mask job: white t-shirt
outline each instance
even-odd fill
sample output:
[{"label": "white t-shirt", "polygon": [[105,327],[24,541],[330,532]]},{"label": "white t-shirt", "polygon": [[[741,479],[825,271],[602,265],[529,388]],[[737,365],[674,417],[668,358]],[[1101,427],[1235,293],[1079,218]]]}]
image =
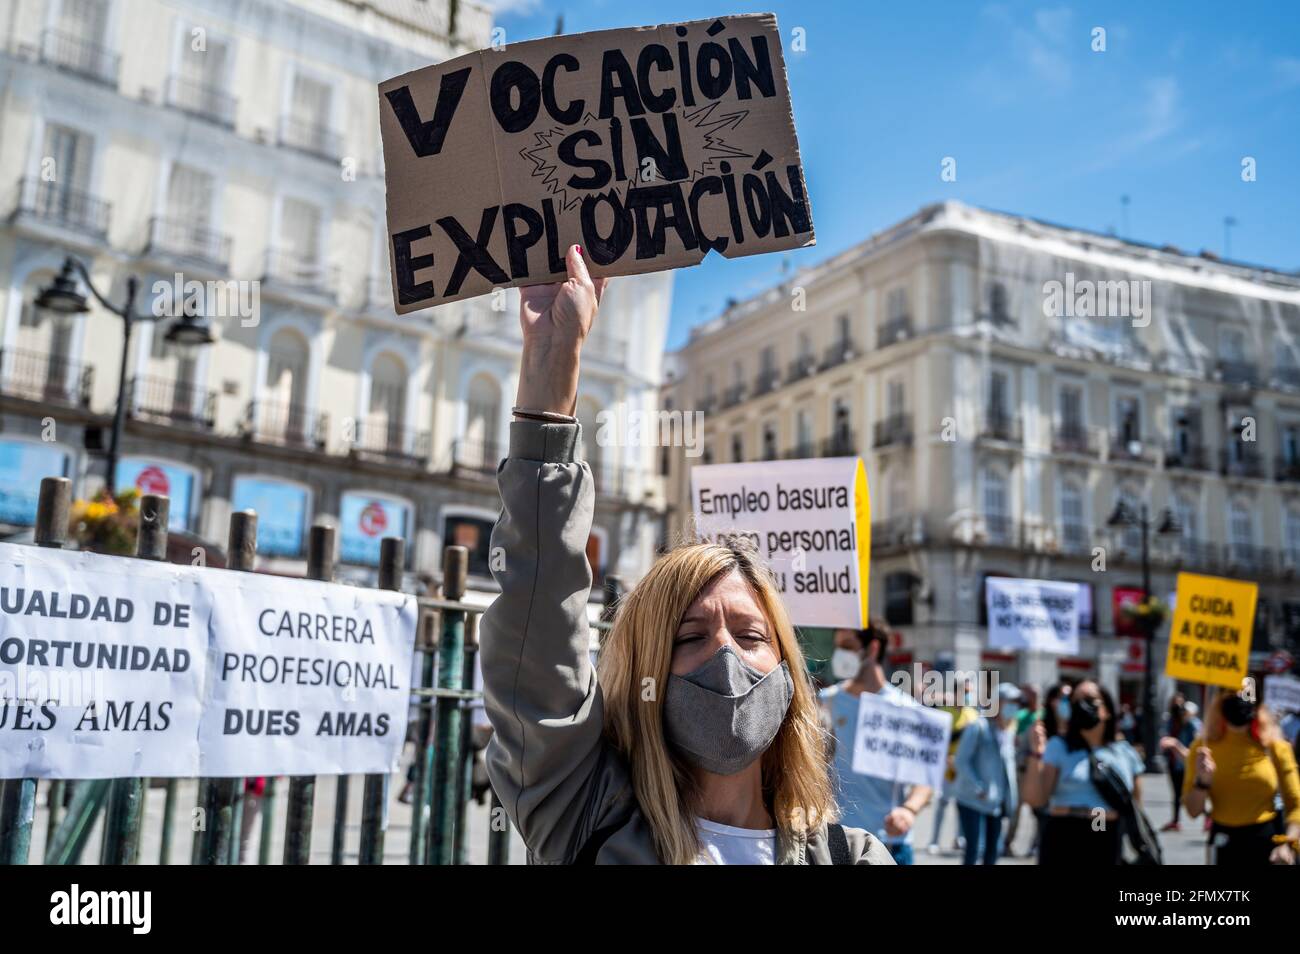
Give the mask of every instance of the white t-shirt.
[{"label": "white t-shirt", "polygon": [[698,864],[750,865],[776,865],[776,855],[777,833],[775,829],[761,830],[736,828],[697,817],[696,822],[702,848]]}]

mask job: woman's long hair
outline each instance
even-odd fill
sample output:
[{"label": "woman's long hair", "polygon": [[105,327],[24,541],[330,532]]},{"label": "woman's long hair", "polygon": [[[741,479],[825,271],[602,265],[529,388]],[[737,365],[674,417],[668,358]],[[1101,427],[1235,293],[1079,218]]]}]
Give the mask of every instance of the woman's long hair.
[{"label": "woman's long hair", "polygon": [[[1207,741],[1216,742],[1222,739],[1226,731],[1226,722],[1222,710],[1223,702],[1235,692],[1225,688],[1216,688],[1208,703],[1203,723],[1203,733]],[[1262,746],[1266,747],[1282,736],[1272,712],[1262,704],[1257,704],[1255,720],[1249,730],[1249,736]]]},{"label": "woman's long hair", "polygon": [[771,576],[745,548],[698,542],[677,548],[662,556],[619,605],[612,629],[600,653],[598,676],[604,700],[604,734],[628,764],[636,799],[651,828],[660,860],[670,864],[693,864],[700,850],[695,824],[700,794],[687,763],[671,750],[664,733],[662,711],[676,632],[687,609],[712,580],[737,570],[751,588],[770,625],[782,660],[787,663],[794,685],[793,698],[777,736],[761,758],[763,794],[781,832],[815,828],[835,815],[817,703],[802,652]]}]

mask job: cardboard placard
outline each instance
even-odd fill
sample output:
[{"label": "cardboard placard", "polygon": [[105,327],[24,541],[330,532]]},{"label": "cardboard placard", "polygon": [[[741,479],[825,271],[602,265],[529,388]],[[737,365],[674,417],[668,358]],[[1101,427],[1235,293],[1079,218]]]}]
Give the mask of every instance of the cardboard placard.
[{"label": "cardboard placard", "polygon": [[1259,586],[1253,583],[1180,572],[1177,577],[1175,604],[1165,673],[1176,679],[1240,690],[1247,674]]},{"label": "cardboard placard", "polygon": [[593,277],[636,274],[697,264],[710,249],[732,258],[814,244],[814,234],[775,15],[762,14],[563,36],[486,49],[387,80],[379,85],[380,123],[386,171],[388,237],[396,311],[402,314],[507,287],[564,280],[564,250],[581,244]]},{"label": "cardboard placard", "polygon": [[796,625],[856,628],[867,626],[870,541],[870,503],[864,465],[858,457],[695,466],[691,469],[693,516],[697,537],[707,540],[743,539],[753,546],[772,571],[790,617]]},{"label": "cardboard placard", "polygon": [[852,765],[853,772],[895,782],[929,786],[938,792],[943,789],[953,718],[949,712],[913,704],[910,700],[898,702],[874,693],[862,692],[860,699]]},{"label": "cardboard placard", "polygon": [[1082,584],[1039,580],[989,577],[986,582],[986,599],[988,614],[989,648],[1042,651],[1056,654],[1077,655],[1079,651],[1079,638],[1081,593],[1087,589]]}]

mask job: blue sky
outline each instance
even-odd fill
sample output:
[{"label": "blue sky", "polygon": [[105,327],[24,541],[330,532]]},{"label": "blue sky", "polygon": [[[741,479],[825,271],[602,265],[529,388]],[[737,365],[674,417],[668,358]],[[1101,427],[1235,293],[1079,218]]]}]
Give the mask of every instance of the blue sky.
[{"label": "blue sky", "polygon": [[[931,203],[947,198],[1191,251],[1224,251],[1224,217],[1234,217],[1229,252],[1234,259],[1300,271],[1300,18],[1294,3],[946,3],[782,2],[713,4],[660,0],[638,16],[635,6],[610,0],[497,0],[497,20],[509,43],[551,34],[561,12],[566,33],[692,19],[727,13],[775,11],[782,31],[798,130],[819,244],[796,252],[730,260],[711,255],[701,266],[677,272],[669,346],[683,343],[690,327],[719,313],[729,297],[743,298],[779,281],[786,257],[794,268],[814,264]],[[794,27],[804,27],[808,50],[791,53],[788,40]],[[941,161],[949,155],[957,160],[957,181],[940,181]],[[1256,160],[1256,182],[1242,182],[1241,162],[1248,155]],[[1106,51],[1092,51],[1092,28],[1106,29]]]}]

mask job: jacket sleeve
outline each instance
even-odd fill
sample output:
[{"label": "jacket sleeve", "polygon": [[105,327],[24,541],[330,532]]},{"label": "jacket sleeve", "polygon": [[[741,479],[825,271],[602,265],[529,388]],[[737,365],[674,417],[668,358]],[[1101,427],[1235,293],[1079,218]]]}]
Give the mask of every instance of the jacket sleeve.
[{"label": "jacket sleeve", "polygon": [[493,574],[502,591],[481,621],[480,651],[486,712],[494,730],[487,752],[487,769],[496,792],[537,863],[571,862],[592,830],[592,819],[598,817],[597,780],[602,752],[602,702],[590,656],[590,630],[586,610],[592,577],[585,550],[593,519],[593,479],[587,464],[574,461],[578,425],[512,422],[508,458],[499,466],[498,482],[503,508],[492,533]]},{"label": "jacket sleeve", "polygon": [[984,780],[980,777],[975,757],[982,725],[975,723],[966,726],[962,732],[954,758],[954,769],[959,787],[964,779],[973,791],[981,791],[985,785]]}]

